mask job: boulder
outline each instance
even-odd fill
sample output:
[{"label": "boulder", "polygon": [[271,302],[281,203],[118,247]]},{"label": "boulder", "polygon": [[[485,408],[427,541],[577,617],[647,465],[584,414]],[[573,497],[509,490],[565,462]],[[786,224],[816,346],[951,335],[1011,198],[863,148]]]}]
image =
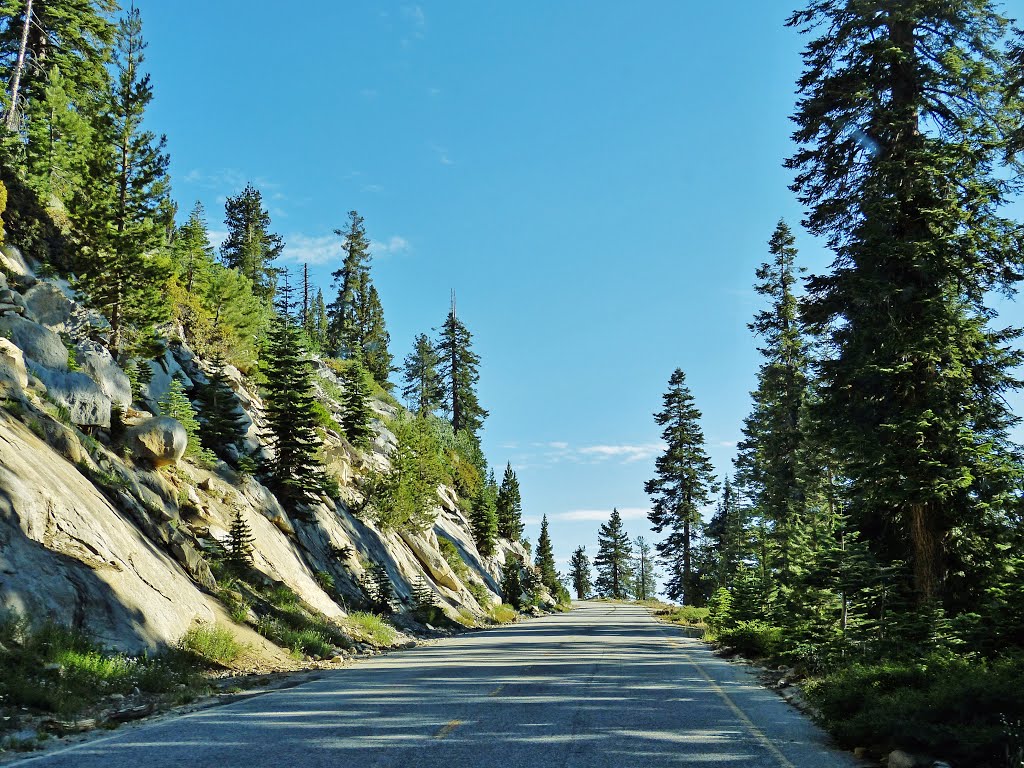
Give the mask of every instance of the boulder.
[{"label": "boulder", "polygon": [[70,321],[76,304],[69,299],[59,287],[48,281],[41,281],[26,291],[23,297],[27,309],[38,322],[56,331],[67,331],[70,327]]},{"label": "boulder", "polygon": [[894,750],[888,755],[887,764],[888,768],[914,768],[925,763],[920,762],[916,756],[901,750]]},{"label": "boulder", "polygon": [[114,404],[124,409],[131,405],[133,399],[130,381],[127,376],[115,362],[107,349],[99,343],[89,340],[78,343],[77,348],[77,360],[79,367],[93,379]]},{"label": "boulder", "polygon": [[136,459],[146,462],[157,468],[175,463],[182,458],[187,447],[188,435],[180,422],[168,416],[157,416],[125,430],[124,443]]},{"label": "boulder", "polygon": [[96,426],[104,428],[110,428],[111,401],[95,381],[86,374],[78,371],[73,372],[50,369],[36,364],[30,360],[29,367],[32,372],[43,384],[50,399],[69,410],[71,422],[80,426]]},{"label": "boulder", "polygon": [[0,392],[6,396],[16,396],[22,393],[28,386],[28,377],[22,350],[9,339],[0,337]]},{"label": "boulder", "polygon": [[400,531],[401,539],[406,543],[434,581],[456,592],[460,592],[463,587],[449,564],[440,553],[436,540],[430,541],[427,535],[404,531]]},{"label": "boulder", "polygon": [[24,353],[25,357],[46,368],[65,372],[68,367],[68,352],[63,342],[57,334],[43,326],[16,314],[8,314],[0,317],[0,336],[8,336]]}]

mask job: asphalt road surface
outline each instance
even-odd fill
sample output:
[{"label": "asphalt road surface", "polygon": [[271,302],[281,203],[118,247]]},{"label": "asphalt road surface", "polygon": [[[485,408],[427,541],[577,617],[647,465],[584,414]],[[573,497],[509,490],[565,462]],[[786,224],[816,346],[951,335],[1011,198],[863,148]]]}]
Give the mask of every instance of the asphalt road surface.
[{"label": "asphalt road surface", "polygon": [[125,728],[109,735],[15,763],[21,765],[97,768],[188,766],[192,768],[327,768],[516,768],[525,767],[658,768],[665,766],[800,768],[834,768],[858,765],[852,757],[828,748],[824,735],[776,695],[759,687],[746,669],[716,657],[699,642],[653,620],[644,608],[587,601],[571,612],[450,639],[437,644],[368,660],[299,686],[176,717]]}]

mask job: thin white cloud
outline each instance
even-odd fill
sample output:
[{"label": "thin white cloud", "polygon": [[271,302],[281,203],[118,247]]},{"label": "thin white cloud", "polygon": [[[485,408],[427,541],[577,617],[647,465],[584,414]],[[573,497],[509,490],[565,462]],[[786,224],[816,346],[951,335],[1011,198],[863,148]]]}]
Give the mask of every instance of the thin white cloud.
[{"label": "thin white cloud", "polygon": [[207,231],[210,244],[214,247],[215,250],[219,251],[220,247],[227,237],[228,233],[226,230],[220,229],[211,229]]},{"label": "thin white cloud", "polygon": [[374,257],[381,257],[400,254],[409,251],[411,247],[409,241],[405,238],[399,235],[394,235],[383,241],[371,241],[370,248],[371,252]]},{"label": "thin white cloud", "polygon": [[[583,510],[575,510],[553,514],[551,518],[564,521],[597,521],[604,522],[608,520],[611,514],[611,509],[592,510],[587,509]],[[645,508],[624,507],[618,509],[620,515],[623,520],[642,519],[647,517],[649,510]]]},{"label": "thin white cloud", "polygon": [[201,187],[219,191],[230,190],[230,194],[236,194],[244,189],[247,184],[252,183],[265,197],[269,196],[274,199],[279,199],[284,197],[278,193],[279,197],[274,196],[275,190],[280,190],[280,185],[265,178],[253,178],[236,168],[221,168],[212,170],[194,169],[187,172],[182,178],[185,182]]},{"label": "thin white cloud", "polygon": [[623,463],[631,463],[652,458],[662,452],[665,446],[662,442],[637,445],[628,444],[608,445],[596,445],[584,447],[578,450],[581,455],[601,460],[616,459],[621,459]]},{"label": "thin white cloud", "polygon": [[313,265],[318,265],[341,260],[340,239],[336,235],[318,236],[313,237],[301,234],[290,234],[285,237],[285,246],[282,256],[282,260],[299,264],[306,263]]}]

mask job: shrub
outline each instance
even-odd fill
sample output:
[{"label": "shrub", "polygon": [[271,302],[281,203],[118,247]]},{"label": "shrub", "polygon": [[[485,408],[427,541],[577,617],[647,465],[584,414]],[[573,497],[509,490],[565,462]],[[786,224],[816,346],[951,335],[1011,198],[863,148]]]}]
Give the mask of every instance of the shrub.
[{"label": "shrub", "polygon": [[806,693],[819,712],[821,721],[841,744],[848,747],[866,744],[937,754],[952,762],[968,766],[1015,765],[1007,760],[1022,748],[1021,735],[1014,724],[1024,721],[1024,701],[1020,689],[1024,674],[1024,657],[1018,656],[996,660],[932,655],[916,662],[856,663],[807,684]]},{"label": "shrub", "polygon": [[179,648],[183,651],[193,654],[209,662],[226,665],[240,657],[245,652],[245,646],[237,641],[229,630],[208,624],[200,624],[191,628],[179,641]]},{"label": "shrub", "polygon": [[500,603],[491,607],[487,615],[491,621],[498,624],[505,624],[515,622],[519,614],[513,606],[506,603]]},{"label": "shrub", "polygon": [[333,593],[335,589],[335,580],[332,574],[328,572],[320,570],[314,571],[314,576],[317,583],[322,589],[329,593]]},{"label": "shrub", "polygon": [[350,614],[346,620],[346,624],[362,640],[377,646],[389,646],[395,641],[397,633],[394,627],[385,621],[382,617],[375,614],[357,611]]},{"label": "shrub", "polygon": [[462,581],[466,581],[469,575],[469,568],[463,559],[459,549],[452,541],[442,536],[438,536],[439,552],[452,569],[456,576]]},{"label": "shrub", "polygon": [[486,608],[490,605],[491,599],[491,593],[483,583],[474,581],[469,581],[466,583],[467,589],[481,607]]},{"label": "shrub", "polygon": [[760,620],[738,622],[735,626],[717,632],[716,639],[720,644],[732,649],[745,656],[759,658],[775,659],[783,649],[784,645],[782,629]]}]

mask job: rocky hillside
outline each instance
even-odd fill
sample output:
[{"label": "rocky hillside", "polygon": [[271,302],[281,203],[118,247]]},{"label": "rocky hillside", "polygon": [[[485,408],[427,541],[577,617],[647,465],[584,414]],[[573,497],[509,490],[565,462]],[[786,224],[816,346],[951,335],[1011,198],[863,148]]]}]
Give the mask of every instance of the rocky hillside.
[{"label": "rocky hillside", "polygon": [[[244,634],[259,618],[251,607],[247,621],[230,619],[231,601],[215,575],[217,558],[236,514],[252,529],[254,568],[266,589],[289,588],[309,612],[341,622],[351,608],[365,605],[366,570],[383,567],[393,587],[399,617],[410,613],[416,588],[432,590],[439,606],[451,617],[481,617],[497,602],[501,569],[508,553],[530,561],[521,544],[501,541],[495,557],[481,557],[454,491],[440,486],[435,525],[422,533],[381,530],[356,514],[361,501],[358,479],[370,468],[386,469],[394,441],[383,420],[398,413],[396,406],[375,399],[374,439],[370,450],[356,450],[340,436],[327,431],[324,453],[329,471],[339,482],[338,499],[322,495],[305,521],[290,518],[270,491],[251,475],[239,474],[224,462],[192,462],[183,458],[187,436],[179,423],[160,414],[157,406],[177,377],[187,390],[205,381],[209,367],[180,339],[170,340],[162,358],[143,362],[153,374],[140,392],[106,350],[106,319],[81,305],[66,282],[40,276],[15,248],[4,247],[0,269],[0,605],[36,621],[52,618],[86,630],[107,646],[130,650],[175,644],[196,622],[229,626]],[[263,405],[257,391],[237,370],[227,368],[234,395],[249,424],[246,450],[257,455],[268,450],[262,441]],[[338,409],[329,394],[341,385],[326,366],[320,367],[321,400],[329,411]]]}]

